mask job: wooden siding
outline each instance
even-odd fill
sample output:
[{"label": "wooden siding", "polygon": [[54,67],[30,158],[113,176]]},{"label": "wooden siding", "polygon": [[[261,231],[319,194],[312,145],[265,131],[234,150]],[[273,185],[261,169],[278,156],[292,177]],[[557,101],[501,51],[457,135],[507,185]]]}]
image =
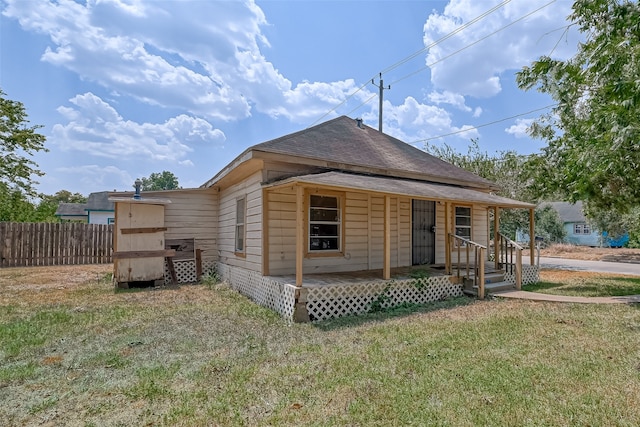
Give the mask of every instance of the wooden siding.
[{"label": "wooden siding", "polygon": [[[304,274],[379,269],[383,268],[384,198],[356,192],[346,192],[343,213],[345,233],[343,237],[344,257],[314,257],[304,258]],[[271,275],[293,274],[295,267],[295,191],[293,186],[267,192],[269,246],[268,250],[269,270]],[[411,265],[410,199],[391,197],[391,267]]]},{"label": "wooden siding", "polygon": [[[488,221],[488,210],[486,206],[474,205],[472,208],[472,232],[471,240],[482,245],[488,246],[489,242]],[[444,251],[446,235],[445,224],[445,207],[444,203],[436,203],[436,249],[435,264],[445,264],[445,255]],[[452,205],[450,222],[454,224],[455,207],[460,205]],[[457,249],[452,248],[452,256],[454,253],[457,257]],[[456,258],[454,255],[453,259],[455,262]]]},{"label": "wooden siding", "polygon": [[[261,272],[262,256],[262,171],[258,171],[246,179],[221,191],[219,195],[218,212],[219,224],[217,237],[217,247],[220,261],[226,264],[254,271]],[[242,255],[235,253],[236,200],[246,196],[245,250]],[[295,224],[295,212],[293,212],[293,224]]]},{"label": "wooden siding", "polygon": [[165,205],[165,225],[167,229],[165,239],[187,239],[194,238],[195,248],[202,250],[203,260],[214,261],[218,259],[217,243],[217,204],[218,196],[214,189],[206,192],[202,191],[179,190],[162,194],[164,198],[168,198],[172,203]]}]

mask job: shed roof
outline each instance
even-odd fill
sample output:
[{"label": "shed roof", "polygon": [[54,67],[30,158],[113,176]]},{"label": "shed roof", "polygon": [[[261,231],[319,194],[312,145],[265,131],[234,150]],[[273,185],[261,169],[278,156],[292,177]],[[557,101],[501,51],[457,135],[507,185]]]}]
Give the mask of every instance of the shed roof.
[{"label": "shed roof", "polygon": [[472,189],[449,185],[388,177],[372,176],[335,172],[318,173],[294,177],[272,184],[274,186],[292,182],[321,185],[334,188],[351,189],[397,195],[402,195],[414,198],[424,198],[439,201],[448,201],[484,204],[490,206],[497,206],[507,208],[535,208],[535,205]]}]

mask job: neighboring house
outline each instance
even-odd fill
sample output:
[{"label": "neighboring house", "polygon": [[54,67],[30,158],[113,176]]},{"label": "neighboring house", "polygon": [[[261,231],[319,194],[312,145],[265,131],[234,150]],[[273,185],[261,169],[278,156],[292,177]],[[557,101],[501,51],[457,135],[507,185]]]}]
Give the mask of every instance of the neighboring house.
[{"label": "neighboring house", "polygon": [[542,204],[548,205],[558,212],[559,217],[563,223],[566,234],[565,242],[572,244],[583,246],[590,246],[594,247],[598,246],[617,247],[623,246],[628,240],[628,234],[616,239],[607,238],[607,232],[601,233],[599,230],[593,229],[587,221],[583,213],[583,203],[579,201],[574,204],[566,202],[550,202]]},{"label": "neighboring house", "polygon": [[65,203],[61,202],[54,215],[65,221],[87,222],[91,224],[113,224],[115,220],[114,203],[108,200],[109,195],[108,191],[91,193],[88,198],[86,203]]},{"label": "neighboring house", "polygon": [[[195,249],[200,249],[204,266],[215,266],[219,274],[240,292],[293,320],[321,319],[366,311],[374,299],[384,295],[387,306],[408,302],[423,302],[462,294],[465,277],[474,281],[481,297],[485,286],[484,271],[490,240],[500,238],[489,234],[489,210],[528,208],[532,219],[534,205],[494,195],[496,185],[467,171],[443,161],[397,139],[364,125],[361,121],[342,116],[313,127],[248,148],[200,188],[143,193],[152,204],[154,197],[171,200],[165,207],[164,235],[166,239],[193,239]],[[422,265],[440,268],[439,273],[421,283],[395,273]],[[538,280],[532,254],[524,268],[525,283]],[[130,229],[127,234],[159,231],[155,229]],[[111,193],[116,201],[132,193]],[[512,269],[506,280],[516,280]],[[176,265],[176,270],[194,268]]]},{"label": "neighboring house", "polygon": [[99,192],[91,193],[87,199],[86,208],[88,219],[88,223],[93,224],[113,224],[115,221],[115,210],[114,203],[108,200],[109,196],[109,191]]},{"label": "neighboring house", "polygon": [[70,222],[78,222],[87,223],[88,217],[86,210],[86,204],[76,203],[67,203],[61,202],[58,207],[54,215],[58,217],[63,221]]}]

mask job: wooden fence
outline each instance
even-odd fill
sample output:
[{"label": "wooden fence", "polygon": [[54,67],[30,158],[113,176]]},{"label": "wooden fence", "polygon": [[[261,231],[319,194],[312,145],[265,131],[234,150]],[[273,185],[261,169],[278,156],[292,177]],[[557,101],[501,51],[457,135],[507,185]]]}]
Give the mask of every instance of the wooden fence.
[{"label": "wooden fence", "polygon": [[0,222],[0,267],[35,266],[68,265],[112,263],[113,238],[113,225],[88,224],[80,223],[24,223]]}]

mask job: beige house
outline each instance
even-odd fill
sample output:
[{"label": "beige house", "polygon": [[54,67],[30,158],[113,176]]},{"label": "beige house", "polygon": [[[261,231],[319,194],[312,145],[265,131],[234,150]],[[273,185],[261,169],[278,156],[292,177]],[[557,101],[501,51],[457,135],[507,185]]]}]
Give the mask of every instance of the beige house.
[{"label": "beige house", "polygon": [[[493,195],[495,184],[441,160],[397,139],[364,125],[361,121],[342,116],[305,130],[250,147],[199,189],[145,193],[150,197],[160,196],[171,200],[165,211],[166,240],[193,239],[206,268],[215,265],[219,274],[239,292],[295,321],[316,320],[367,311],[374,300],[389,305],[407,302],[424,302],[462,294],[466,290],[482,298],[491,281],[506,282],[510,287],[537,280],[538,272],[531,256],[523,265],[520,246],[489,230],[497,228],[500,209],[528,209],[532,218],[534,205]],[[176,262],[178,273],[183,269],[189,280],[195,279],[195,267]],[[494,241],[500,250],[494,251],[489,245]]]}]

